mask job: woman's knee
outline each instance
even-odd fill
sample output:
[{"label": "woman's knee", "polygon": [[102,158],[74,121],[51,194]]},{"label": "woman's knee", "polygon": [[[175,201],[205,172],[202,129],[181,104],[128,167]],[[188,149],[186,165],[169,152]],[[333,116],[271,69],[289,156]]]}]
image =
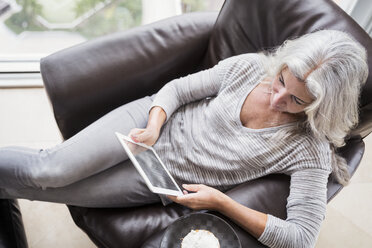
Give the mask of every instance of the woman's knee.
[{"label": "woman's knee", "polygon": [[66,179],[62,171],[58,170],[58,168],[53,166],[46,152],[42,150],[18,146],[9,146],[0,149],[0,159],[1,163],[0,168],[0,185],[5,188],[13,189],[28,188],[44,188],[59,185],[66,185]]},{"label": "woman's knee", "polygon": [[60,166],[59,163],[63,163],[63,161],[53,161],[52,162],[47,150],[41,149],[39,152],[37,160],[37,165],[31,168],[31,177],[33,180],[34,184],[43,189],[48,188],[54,188],[66,186],[72,183],[67,173],[63,170],[63,166]]}]

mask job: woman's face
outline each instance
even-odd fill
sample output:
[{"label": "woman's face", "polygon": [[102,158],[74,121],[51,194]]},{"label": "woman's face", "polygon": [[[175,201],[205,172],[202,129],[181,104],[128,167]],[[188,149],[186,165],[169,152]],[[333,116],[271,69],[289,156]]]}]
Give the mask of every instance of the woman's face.
[{"label": "woman's face", "polygon": [[286,66],[277,76],[276,76],[272,84],[272,91],[270,99],[270,108],[277,111],[295,114],[303,112],[305,107],[307,107],[313,100],[312,96],[308,91],[306,87],[304,82],[299,81],[290,71]]}]

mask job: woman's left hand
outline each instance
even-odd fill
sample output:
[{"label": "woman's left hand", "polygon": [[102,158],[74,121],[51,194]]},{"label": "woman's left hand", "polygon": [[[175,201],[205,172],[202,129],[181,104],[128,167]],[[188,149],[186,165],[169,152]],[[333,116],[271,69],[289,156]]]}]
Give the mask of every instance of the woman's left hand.
[{"label": "woman's left hand", "polygon": [[227,197],[225,194],[211,187],[205,185],[199,184],[191,184],[187,185],[185,183],[182,187],[188,191],[184,191],[184,195],[180,196],[166,196],[173,201],[180,204],[188,207],[195,210],[206,209],[219,211],[223,202]]}]

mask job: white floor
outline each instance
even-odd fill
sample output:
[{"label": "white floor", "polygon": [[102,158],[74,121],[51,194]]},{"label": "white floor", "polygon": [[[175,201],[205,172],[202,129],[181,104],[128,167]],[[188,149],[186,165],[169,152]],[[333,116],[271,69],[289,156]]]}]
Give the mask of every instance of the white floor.
[{"label": "white floor", "polygon": [[[350,185],[343,189],[327,207],[327,214],[316,247],[321,248],[337,247],[342,248],[356,247],[361,248],[370,248],[372,243],[372,201],[371,197],[372,193],[372,134],[365,139],[366,147],[366,152],[359,168],[354,176]],[[0,89],[0,146],[13,145],[23,145],[38,148],[49,147],[62,141],[53,117],[53,113],[43,88],[36,89]],[[74,248],[87,248],[96,246],[88,238],[73,222],[65,205],[24,200],[19,200],[30,248],[63,248],[67,247]]]}]

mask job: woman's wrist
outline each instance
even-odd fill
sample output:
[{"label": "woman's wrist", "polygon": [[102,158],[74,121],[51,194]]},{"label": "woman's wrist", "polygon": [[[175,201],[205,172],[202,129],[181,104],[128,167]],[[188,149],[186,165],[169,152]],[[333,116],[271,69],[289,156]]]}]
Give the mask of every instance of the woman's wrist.
[{"label": "woman's wrist", "polygon": [[223,214],[227,212],[226,211],[231,203],[232,199],[228,196],[225,194],[221,192],[221,196],[217,198],[215,207],[216,206],[215,210]]},{"label": "woman's wrist", "polygon": [[160,107],[158,106],[154,106],[150,111],[149,115],[149,119],[146,128],[152,130],[157,131],[155,132],[160,132],[160,130],[162,126],[166,119],[166,114],[164,110]]},{"label": "woman's wrist", "polygon": [[161,125],[156,124],[158,123],[150,123],[150,121],[147,125],[146,129],[157,132],[160,132],[161,126]]},{"label": "woman's wrist", "polygon": [[216,208],[217,211],[226,216],[242,227],[256,238],[260,237],[264,231],[268,217],[267,214],[251,209],[235,201],[226,195],[219,200],[219,205],[218,209]]}]

